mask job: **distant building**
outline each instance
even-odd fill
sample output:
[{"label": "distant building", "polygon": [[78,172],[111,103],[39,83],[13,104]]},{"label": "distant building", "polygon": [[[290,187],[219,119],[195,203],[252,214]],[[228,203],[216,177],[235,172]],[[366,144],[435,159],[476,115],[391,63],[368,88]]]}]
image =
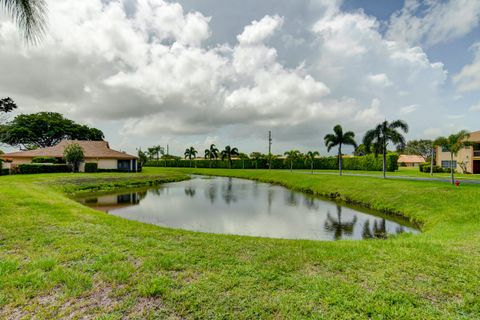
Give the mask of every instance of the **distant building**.
[{"label": "distant building", "polygon": [[436,152],[436,164],[441,167],[446,169],[452,167],[460,172],[464,172],[464,171],[469,173],[480,174],[480,131],[470,132],[470,137],[466,140],[472,143],[472,146],[468,146],[460,150],[457,155],[453,157],[453,163],[451,160],[449,151],[442,147],[437,147]]},{"label": "distant building", "polygon": [[84,172],[85,163],[97,163],[99,169],[119,170],[136,172],[138,167],[138,157],[122,152],[110,149],[107,141],[90,141],[64,140],[55,146],[26,151],[14,152],[0,155],[0,158],[9,162],[9,166],[13,167],[20,164],[32,163],[33,158],[40,157],[53,157],[58,159],[62,159],[65,148],[69,145],[74,143],[78,144],[83,148],[85,160],[80,166],[80,172]]},{"label": "distant building", "polygon": [[423,156],[415,155],[400,155],[398,159],[398,163],[400,166],[413,167],[417,167],[421,164],[427,161],[425,159]]}]

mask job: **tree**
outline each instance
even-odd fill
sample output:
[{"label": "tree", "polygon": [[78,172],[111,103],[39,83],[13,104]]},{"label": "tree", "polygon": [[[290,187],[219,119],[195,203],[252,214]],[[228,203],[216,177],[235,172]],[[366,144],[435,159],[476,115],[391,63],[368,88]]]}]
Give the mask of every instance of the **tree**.
[{"label": "tree", "polygon": [[72,168],[73,173],[74,172],[78,172],[80,164],[80,163],[84,161],[84,151],[82,147],[78,144],[76,143],[72,143],[67,146],[64,151],[63,156],[63,157],[67,164],[68,164],[73,167]]},{"label": "tree", "polygon": [[158,162],[160,158],[160,154],[163,155],[164,153],[164,148],[158,145],[155,146],[151,147],[147,149],[149,156],[150,156],[152,160],[154,156],[155,157]]},{"label": "tree", "polygon": [[390,141],[391,142],[398,147],[401,147],[405,145],[405,140],[403,136],[397,129],[399,129],[405,133],[408,133],[408,127],[407,123],[401,120],[397,120],[390,123],[386,120],[375,127],[375,128],[368,131],[367,132],[364,137],[363,141],[368,151],[373,147],[375,155],[382,154],[383,164],[383,177],[386,178],[386,161],[387,147]]},{"label": "tree", "polygon": [[267,154],[269,155],[266,155],[265,159],[267,160],[268,166],[268,170],[273,169],[273,161],[277,159],[278,157],[275,155],[271,153]]},{"label": "tree", "polygon": [[333,147],[338,146],[338,157],[339,171],[340,177],[342,174],[342,145],[353,145],[356,149],[357,145],[354,139],[355,135],[352,131],[350,131],[343,133],[343,129],[340,125],[336,125],[333,130],[334,130],[334,134],[327,134],[324,138],[325,143],[328,153]]},{"label": "tree", "polygon": [[368,150],[367,150],[365,145],[364,144],[360,144],[355,148],[354,155],[357,156],[364,156],[368,154]]},{"label": "tree", "polygon": [[99,141],[105,139],[102,130],[78,124],[71,120],[64,118],[60,113],[46,112],[31,114],[24,114],[16,116],[12,121],[1,127],[0,134],[0,142],[13,146],[19,147],[27,150],[42,147],[51,147],[66,139],[73,140],[84,140]]},{"label": "tree", "polygon": [[440,137],[435,140],[435,144],[442,147],[447,150],[450,154],[450,158],[451,160],[450,164],[451,178],[451,183],[454,184],[454,173],[453,158],[457,155],[459,151],[467,146],[472,144],[468,141],[467,141],[470,135],[467,130],[463,130],[455,134],[452,134],[447,137]]},{"label": "tree", "polygon": [[196,157],[197,153],[198,153],[192,145],[191,147],[186,149],[184,153],[185,158],[188,158],[190,161],[190,167],[192,167],[192,159]]},{"label": "tree", "polygon": [[313,175],[314,166],[314,162],[315,158],[319,156],[321,154],[317,151],[308,151],[305,156],[305,160],[308,162],[310,162],[311,168],[311,172]]},{"label": "tree", "polygon": [[250,154],[250,158],[252,158],[254,160],[255,164],[255,169],[258,169],[258,160],[262,159],[265,156],[263,155],[259,152],[253,152],[251,153]]},{"label": "tree", "polygon": [[46,26],[46,2],[43,0],[0,0],[0,7],[2,7],[21,31],[24,38],[27,43],[35,43],[39,41],[45,32]]},{"label": "tree", "polygon": [[286,161],[290,162],[290,171],[293,172],[293,165],[294,161],[300,158],[300,151],[296,150],[291,150],[286,152],[285,151],[284,155],[287,156]]},{"label": "tree", "polygon": [[142,167],[145,165],[148,160],[148,158],[147,154],[140,149],[138,149],[138,154],[139,162]]},{"label": "tree", "polygon": [[224,150],[221,151],[221,156],[222,162],[224,159],[228,159],[229,167],[230,169],[232,166],[232,157],[237,156],[239,156],[239,153],[237,148],[233,148],[229,146],[226,146]]},{"label": "tree", "polygon": [[425,140],[421,139],[422,140],[414,140],[408,141],[403,150],[404,153],[410,155],[419,155],[425,158],[426,159],[430,158],[432,150],[432,147],[433,141],[429,140]]},{"label": "tree", "polygon": [[209,148],[210,149],[205,149],[205,159],[209,159],[209,166],[211,169],[211,160],[213,159],[217,159],[218,157],[219,150],[216,148],[215,144],[211,144]]},{"label": "tree", "polygon": [[17,109],[17,106],[13,100],[9,97],[1,99],[0,100],[0,112],[4,113],[8,113],[14,111],[12,110]]},{"label": "tree", "polygon": [[242,169],[245,169],[245,160],[249,159],[248,155],[244,153],[239,153],[239,155],[238,155],[242,162]]}]

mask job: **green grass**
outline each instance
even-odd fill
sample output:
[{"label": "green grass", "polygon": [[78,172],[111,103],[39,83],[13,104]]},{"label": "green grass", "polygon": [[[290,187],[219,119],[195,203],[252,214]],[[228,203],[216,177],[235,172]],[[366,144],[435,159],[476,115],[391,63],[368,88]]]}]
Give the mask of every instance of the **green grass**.
[{"label": "green grass", "polygon": [[[65,174],[0,177],[0,318],[93,318],[110,319],[133,318],[216,318],[245,319],[260,318],[293,319],[307,318],[330,319],[474,319],[480,318],[480,199],[480,186],[466,185],[457,188],[443,182],[386,180],[370,177],[319,175],[260,170],[174,169],[146,168],[143,174]],[[104,190],[186,179],[185,173],[194,173],[234,176],[281,184],[294,189],[338,198],[367,205],[375,209],[401,214],[422,224],[423,233],[418,235],[405,234],[386,240],[324,242],[270,239],[196,233],[153,226],[123,219],[86,208],[66,196],[78,191]]]}]

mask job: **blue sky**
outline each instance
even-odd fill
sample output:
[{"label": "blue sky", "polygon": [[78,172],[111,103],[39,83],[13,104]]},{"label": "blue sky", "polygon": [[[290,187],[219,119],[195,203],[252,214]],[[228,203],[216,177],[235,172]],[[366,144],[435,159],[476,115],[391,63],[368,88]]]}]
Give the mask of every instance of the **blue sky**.
[{"label": "blue sky", "polygon": [[273,130],[275,154],[291,149],[320,150],[324,155],[323,138],[338,123],[355,132],[359,143],[365,131],[383,119],[405,119],[410,125],[409,138],[433,138],[462,129],[480,130],[477,120],[480,109],[480,2],[474,0],[438,1],[280,0],[246,1],[223,0],[185,0],[173,1],[151,0],[71,1],[49,0],[49,31],[43,42],[35,47],[25,47],[18,35],[18,31],[7,17],[0,18],[0,94],[14,98],[20,106],[19,112],[26,113],[46,110],[60,112],[77,121],[101,128],[112,146],[131,152],[154,144],[169,145],[173,153],[179,154],[191,144],[201,151],[209,144],[238,146],[242,152],[266,151],[266,133]]}]

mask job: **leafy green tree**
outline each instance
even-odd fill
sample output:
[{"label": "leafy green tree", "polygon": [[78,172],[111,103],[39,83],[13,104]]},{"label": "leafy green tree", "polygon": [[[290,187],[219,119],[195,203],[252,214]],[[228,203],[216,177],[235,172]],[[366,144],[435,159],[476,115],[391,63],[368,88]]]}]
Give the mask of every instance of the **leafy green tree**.
[{"label": "leafy green tree", "polygon": [[148,160],[148,157],[146,153],[140,149],[138,149],[138,154],[139,162],[142,167],[145,165]]},{"label": "leafy green tree", "polygon": [[300,159],[300,156],[301,154],[299,150],[291,150],[284,153],[284,154],[286,157],[286,162],[287,160],[290,164],[290,171],[293,172],[293,164],[296,160]]},{"label": "leafy green tree", "polygon": [[103,140],[104,136],[101,130],[78,124],[71,120],[64,118],[60,113],[46,112],[31,114],[24,114],[16,116],[12,121],[1,127],[0,132],[0,142],[13,146],[18,146],[26,150],[42,147],[51,147],[66,139],[73,140],[89,140],[96,141]]},{"label": "leafy green tree", "polygon": [[64,151],[63,156],[63,157],[67,164],[68,164],[73,167],[72,168],[73,173],[74,172],[78,172],[80,164],[84,161],[84,151],[82,147],[78,144],[76,143],[72,143],[67,146]]},{"label": "leafy green tree", "polygon": [[403,150],[403,153],[410,155],[419,155],[425,158],[425,159],[429,159],[431,155],[432,152],[433,142],[432,140],[425,140],[421,139],[419,140],[411,140],[407,142]]},{"label": "leafy green tree", "polygon": [[333,130],[335,132],[332,134],[327,134],[324,138],[325,143],[328,153],[333,147],[338,146],[338,157],[339,171],[340,177],[342,174],[342,145],[351,145],[357,148],[357,145],[354,139],[355,135],[352,131],[350,131],[343,133],[343,129],[340,125],[336,125]]},{"label": "leafy green tree", "polygon": [[46,2],[43,0],[0,0],[0,8],[3,8],[20,30],[27,43],[35,43],[39,41],[45,32],[46,26]]},{"label": "leafy green tree", "polygon": [[190,162],[190,167],[192,167],[192,158],[193,160],[196,156],[198,152],[192,145],[191,147],[186,149],[184,153],[185,159],[188,158]]},{"label": "leafy green tree", "polygon": [[311,167],[311,172],[313,175],[314,165],[314,161],[316,157],[320,156],[320,153],[317,151],[308,151],[305,156],[306,163],[307,162],[309,162]]},{"label": "leafy green tree", "polygon": [[254,160],[255,165],[255,169],[258,169],[258,160],[263,159],[261,158],[265,157],[262,153],[258,152],[253,152],[251,153],[250,154],[250,158]]},{"label": "leafy green tree", "polygon": [[249,158],[250,157],[246,154],[244,153],[239,153],[239,158],[241,159],[242,163],[242,169],[245,169],[245,160],[248,160]]},{"label": "leafy green tree", "polygon": [[369,153],[365,145],[364,144],[360,144],[355,148],[354,155],[357,156],[364,156],[368,154]]},{"label": "leafy green tree", "polygon": [[386,120],[378,125],[373,129],[368,131],[367,132],[364,137],[363,142],[369,151],[373,147],[375,155],[382,154],[383,164],[383,177],[386,178],[386,163],[387,147],[390,142],[396,146],[401,147],[405,145],[405,139],[399,130],[403,131],[404,133],[408,133],[408,127],[407,123],[401,120],[397,120],[390,123]]},{"label": "leafy green tree", "polygon": [[451,178],[451,183],[453,184],[455,183],[454,178],[454,173],[455,169],[453,166],[453,158],[457,155],[459,151],[467,146],[472,144],[468,141],[467,141],[470,135],[467,130],[463,130],[455,134],[452,134],[447,137],[440,137],[436,139],[434,144],[442,147],[447,150],[450,154],[450,158],[451,160],[450,164]]},{"label": "leafy green tree", "polygon": [[152,160],[155,156],[157,162],[158,161],[160,160],[160,155],[163,155],[164,153],[164,148],[159,145],[158,145],[151,147],[147,149],[147,151],[151,158]]},{"label": "leafy green tree", "polygon": [[1,99],[0,100],[0,112],[3,113],[7,113],[11,112],[15,109],[17,109],[17,106],[13,100],[9,97]]},{"label": "leafy green tree", "polygon": [[215,144],[211,144],[209,148],[210,149],[205,149],[205,159],[209,159],[209,166],[211,169],[211,165],[212,159],[217,159],[219,154],[219,150],[216,148]]},{"label": "leafy green tree", "polygon": [[235,147],[226,146],[224,150],[221,151],[221,157],[222,161],[226,159],[228,159],[229,167],[230,169],[232,166],[232,157],[237,156],[239,156],[239,153],[237,148]]},{"label": "leafy green tree", "polygon": [[267,160],[269,170],[272,169],[273,169],[273,163],[278,157],[275,155],[271,153],[267,154],[269,155],[266,155],[265,159]]}]

